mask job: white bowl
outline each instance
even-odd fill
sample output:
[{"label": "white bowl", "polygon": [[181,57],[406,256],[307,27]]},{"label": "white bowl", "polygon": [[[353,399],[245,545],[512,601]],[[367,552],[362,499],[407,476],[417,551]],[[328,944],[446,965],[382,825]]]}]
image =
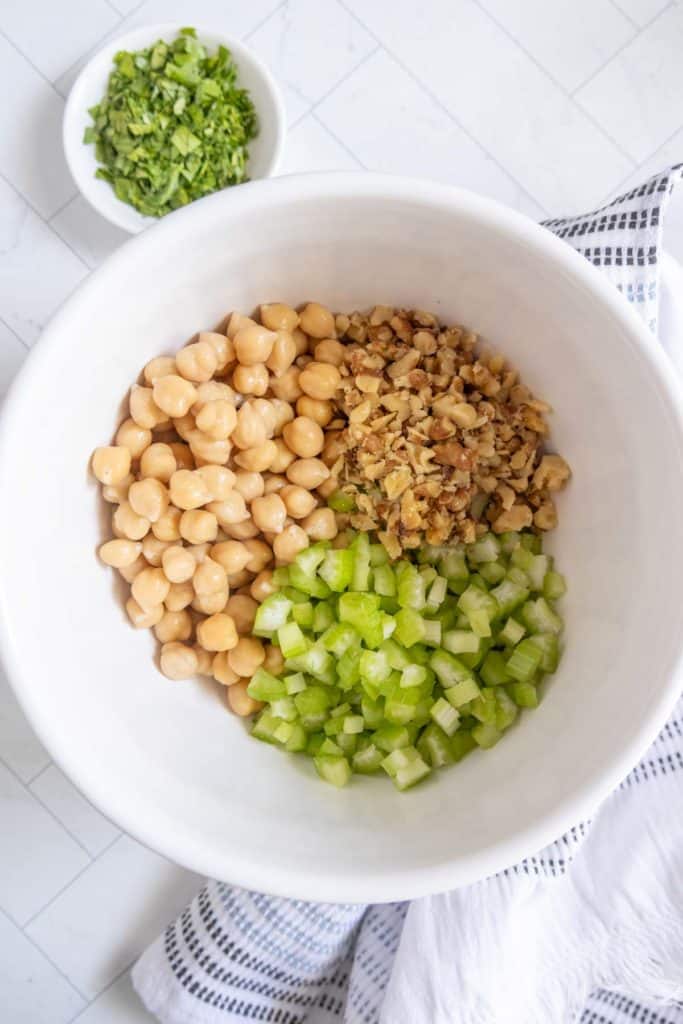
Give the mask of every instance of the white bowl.
[{"label": "white bowl", "polygon": [[[155,223],[157,218],[144,216],[133,207],[119,200],[108,182],[95,178],[98,165],[94,145],[83,143],[84,130],[94,122],[87,111],[104,97],[115,54],[120,50],[140,50],[160,39],[172,41],[183,26],[179,23],[164,23],[142,26],[113,40],[95,54],[82,70],[71,88],[64,111],[62,135],[66,160],[72,175],[84,198],[106,219],[126,231],[137,233]],[[259,121],[259,134],[249,145],[248,173],[251,180],[256,180],[273,175],[281,158],[286,130],[286,114],[280,91],[268,69],[243,43],[219,30],[196,26],[198,40],[213,52],[220,44],[228,48],[238,69],[238,85],[249,90]]]},{"label": "white bowl", "polygon": [[[678,693],[683,631],[680,579],[683,560],[682,402],[664,355],[623,299],[574,250],[531,221],[475,195],[434,184],[355,173],[286,177],[223,192],[175,213],[119,250],[70,297],[29,357],[6,402],[0,429],[0,598],[2,651],[15,690],[36,731],[59,765],[105,814],[149,846],[201,873],[278,894],[325,901],[381,901],[412,897],[472,882],[531,854],[591,813],[633,765],[665,721]],[[525,715],[494,750],[477,753],[402,795],[383,778],[356,779],[340,792],[318,781],[308,759],[287,755],[251,739],[206,682],[169,682],[155,669],[153,637],[129,628],[112,575],[94,553],[106,530],[103,506],[87,467],[93,447],[107,442],[122,414],[125,391],[150,357],[179,348],[197,329],[212,327],[230,309],[250,310],[263,299],[299,303],[312,297],[343,311],[379,302],[418,306],[471,326],[512,360],[532,388],[554,405],[553,442],[572,464],[575,478],[559,502],[561,523],[548,542],[568,580],[565,656],[537,711]]]}]

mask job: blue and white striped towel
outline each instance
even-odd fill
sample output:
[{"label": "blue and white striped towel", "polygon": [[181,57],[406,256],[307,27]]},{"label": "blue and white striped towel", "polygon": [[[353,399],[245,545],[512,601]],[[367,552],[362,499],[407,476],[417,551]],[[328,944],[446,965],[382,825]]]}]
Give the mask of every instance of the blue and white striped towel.
[{"label": "blue and white striped towel", "polygon": [[[582,823],[538,854],[482,883],[408,904],[330,905],[283,900],[209,881],[189,907],[144,954],[134,969],[134,985],[148,1008],[165,1024],[226,1024],[260,1020],[277,1024],[479,1024],[683,1024],[683,701],[644,758],[589,822]],[[546,226],[597,265],[627,297],[654,332],[657,324],[658,256],[664,210],[671,191],[683,173],[682,164],[660,174],[599,210],[576,218],[547,221]]]}]

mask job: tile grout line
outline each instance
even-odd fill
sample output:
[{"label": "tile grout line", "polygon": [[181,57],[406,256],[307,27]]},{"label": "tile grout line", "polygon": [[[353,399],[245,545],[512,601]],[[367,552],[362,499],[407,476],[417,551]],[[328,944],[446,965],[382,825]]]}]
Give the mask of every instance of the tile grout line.
[{"label": "tile grout line", "polygon": [[651,160],[655,159],[658,153],[668,145],[683,128],[683,122],[662,142],[647,156],[641,161],[637,165],[630,173],[620,180],[604,198],[600,201],[600,205],[609,201],[612,195],[616,193],[618,195],[619,191],[628,180]]},{"label": "tile grout line", "polygon": [[46,221],[52,227],[52,223],[68,206],[76,201],[81,194],[80,190],[62,204]]},{"label": "tile grout line", "polygon": [[[90,273],[92,269],[70,244],[57,233],[51,224],[49,219],[42,214],[22,191],[0,171],[0,179],[6,183],[19,198],[23,200],[29,208],[52,233],[65,245],[84,268]],[[70,198],[68,203],[79,197],[79,193],[77,190]],[[59,210],[55,214],[49,215],[54,217]],[[67,204],[63,204],[62,208]],[[69,296],[65,296],[64,300]]]},{"label": "tile grout line", "polygon": [[50,760],[47,765],[46,765],[24,784],[28,788],[44,774],[54,763]]},{"label": "tile grout line", "polygon": [[275,7],[252,28],[242,37],[245,42],[247,41],[259,30],[287,4],[289,0],[281,0],[281,2],[277,3]]},{"label": "tile grout line", "polygon": [[309,107],[303,116],[314,113],[321,104],[327,99],[354,74],[382,49],[382,45],[378,42],[375,47],[367,53],[333,85]]},{"label": "tile grout line", "polygon": [[0,317],[0,323],[7,328],[27,351],[30,353],[31,347],[14,329],[1,315]]},{"label": "tile grout line", "polygon": [[[114,5],[110,0],[104,0],[106,5],[113,13],[117,15],[120,22],[125,17]],[[145,0],[141,0],[142,3]]]},{"label": "tile grout line", "polygon": [[0,763],[13,775],[16,780],[43,808],[46,812],[80,848],[86,855],[88,859],[88,864],[84,867],[88,867],[93,860],[92,856],[83,844],[44,802],[41,797],[30,788],[33,783],[24,783],[10,765],[0,755]]},{"label": "tile grout line", "polygon": [[635,161],[607,131],[555,78],[514,35],[509,32],[482,4],[479,0],[472,0],[479,9],[534,65],[572,104],[614,147],[632,166],[632,171],[635,167]]},{"label": "tile grout line", "polygon": [[103,987],[93,999],[89,1001],[87,1006],[77,1011],[76,1016],[69,1019],[65,1024],[77,1024],[78,1020],[94,1002],[111,989],[124,975],[130,971],[132,967],[141,954],[136,954],[127,964],[122,970],[118,972],[114,978]]},{"label": "tile grout line", "polygon": [[359,165],[359,169],[368,170],[368,168],[340,137],[336,135],[314,110],[311,110],[311,116],[330,137],[341,146],[348,155]]},{"label": "tile grout line", "polygon": [[577,93],[589,84],[617,57],[629,46],[638,39],[639,36],[652,26],[654,22],[668,10],[672,7],[672,2],[667,4],[641,27],[639,27],[637,32],[628,40],[623,44],[598,68],[593,72],[581,83],[572,90],[569,94],[575,101],[581,103],[577,99]]},{"label": "tile grout line", "polygon": [[635,28],[639,28],[637,22],[624,10],[620,7],[616,0],[608,0],[612,7],[616,10]]},{"label": "tile grout line", "polygon": [[4,913],[7,918],[18,928],[29,943],[53,968],[62,978],[73,991],[84,1001],[85,1005],[77,1012],[82,1013],[90,1004],[91,1000],[88,999],[73,982],[51,958],[47,953],[38,946],[31,936],[26,933],[25,930],[15,919],[0,908],[0,914]]},{"label": "tile grout line", "polygon": [[546,217],[551,215],[546,207],[521,184],[514,176],[476,136],[462,124],[435,92],[430,89],[412,70],[409,66],[394,53],[346,4],[344,0],[336,0],[339,5],[378,42],[380,46],[404,72],[438,107],[489,160],[519,189],[520,193],[538,207]]},{"label": "tile grout line", "polygon": [[11,37],[6,34],[4,30],[0,29],[0,34],[5,40],[50,88],[58,98],[64,101],[64,97],[57,89],[54,83],[43,73],[14,41]]}]

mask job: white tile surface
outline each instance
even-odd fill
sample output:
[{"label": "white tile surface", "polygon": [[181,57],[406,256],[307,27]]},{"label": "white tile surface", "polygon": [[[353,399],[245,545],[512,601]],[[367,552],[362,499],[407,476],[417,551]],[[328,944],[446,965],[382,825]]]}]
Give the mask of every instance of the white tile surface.
[{"label": "white tile surface", "polygon": [[34,780],[29,787],[32,792],[63,825],[91,856],[97,856],[120,835],[119,830],[87,801],[61,771],[56,765],[51,765]]},{"label": "white tile surface", "polygon": [[[398,165],[403,173],[431,178],[476,190],[522,209],[534,216],[543,217],[543,209],[524,195],[523,191],[453,120],[384,50],[376,53],[352,74],[319,105],[316,114],[361,161],[367,169],[392,173]],[[406,142],[405,127],[411,125],[410,142]]]},{"label": "white tile surface", "polygon": [[614,0],[615,5],[639,26],[643,27],[653,18],[669,4],[670,0]]},{"label": "white tile surface", "polygon": [[637,163],[646,160],[681,124],[681,100],[683,90],[683,5],[676,3],[671,5],[576,95],[577,100],[619,143]]},{"label": "white tile surface", "polygon": [[[50,762],[49,756],[28,723],[6,679],[4,672],[0,666],[0,757],[24,783],[28,782],[47,766]],[[15,349],[16,339],[3,324],[0,333],[0,343],[2,355],[2,366],[11,369],[12,353]],[[27,353],[22,345],[22,352]]]},{"label": "white tile surface", "polygon": [[284,174],[311,171],[344,170],[357,170],[363,166],[356,153],[355,155],[333,136],[330,132],[317,118],[315,114],[307,114],[288,134],[282,166],[279,173]]},{"label": "white tile surface", "polygon": [[376,35],[439,99],[460,122],[483,145],[544,208],[566,214],[591,206],[613,181],[633,169],[626,158],[582,112],[472,0],[436,0],[420,6],[418,18],[415,0],[395,0],[389,18],[383,0],[347,0],[349,6],[370,26]]},{"label": "white tile surface", "polygon": [[170,863],[126,836],[122,836],[63,893],[28,925],[27,933],[48,956],[76,985],[79,990],[92,999],[135,959],[146,946],[194,895],[201,883],[200,878]]},{"label": "white tile surface", "polygon": [[0,846],[0,908],[20,924],[24,924],[89,863],[89,857],[64,829],[2,763],[0,763],[0,820],[3,824]]},{"label": "white tile surface", "polygon": [[[76,61],[84,50],[89,48],[118,23],[121,17],[103,0],[60,0],[59,4],[51,0],[35,0],[31,4],[10,2],[0,5],[0,28],[41,74],[52,81]],[[65,24],[69,26],[69,32],[62,31]]]},{"label": "white tile surface", "polygon": [[90,268],[94,268],[131,236],[102,218],[79,194],[51,219],[50,224],[53,229]]},{"label": "white tile surface", "polygon": [[479,0],[481,6],[529,52],[559,84],[569,91],[574,90],[596,71],[626,42],[634,36],[635,30],[628,18],[608,0],[593,0],[590,18],[577,16],[576,0],[524,0],[523,4],[505,0]]},{"label": "white tile surface", "polygon": [[0,307],[3,319],[24,342],[32,344],[55,310],[87,274],[87,267],[13,189],[0,179],[0,253]]},{"label": "white tile surface", "polygon": [[[0,912],[0,1008],[4,1024],[67,1024],[86,1002],[26,937],[5,915]],[[100,1024],[109,1024],[104,1019]],[[119,1024],[113,1020],[110,1024]]]},{"label": "white tile surface", "polygon": [[[27,354],[27,348],[18,338],[4,323],[0,322],[0,401],[6,393],[10,384],[23,362]],[[2,734],[3,726],[2,683],[0,683],[0,737]]]},{"label": "white tile surface", "polygon": [[0,106],[0,173],[14,185],[43,216],[49,216],[58,210],[76,191],[63,158],[60,134],[63,102],[56,92],[12,45],[7,39],[0,35],[0,93],[4,99]]},{"label": "white tile surface", "polygon": [[121,977],[114,982],[81,1013],[75,1019],[73,1024],[155,1024],[157,1019],[147,1012],[133,988],[129,972],[127,971]]}]

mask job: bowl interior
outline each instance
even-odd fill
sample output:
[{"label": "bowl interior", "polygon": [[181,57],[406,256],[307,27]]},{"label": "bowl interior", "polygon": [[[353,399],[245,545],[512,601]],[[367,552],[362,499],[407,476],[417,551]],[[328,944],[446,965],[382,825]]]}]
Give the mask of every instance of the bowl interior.
[{"label": "bowl interior", "polygon": [[[84,68],[71,89],[65,110],[63,125],[63,141],[67,162],[77,185],[88,202],[106,218],[124,230],[136,233],[155,223],[155,218],[147,217],[117,198],[108,182],[94,178],[98,166],[93,145],[83,143],[84,130],[93,123],[87,110],[100,102],[105,93],[115,54],[120,50],[138,50],[149,46],[159,38],[172,41],[183,26],[178,22],[144,26],[114,40],[97,53]],[[221,44],[229,49],[238,68],[238,85],[249,91],[259,118],[259,134],[249,145],[248,173],[251,180],[266,178],[275,172],[284,144],[285,120],[284,106],[277,86],[265,65],[242,43],[220,31],[197,26],[197,38],[213,52]]]},{"label": "bowl interior", "polygon": [[[13,684],[42,738],[68,773],[105,812],[152,847],[206,874],[268,891],[327,901],[405,898],[477,879],[537,849],[588,812],[638,757],[673,703],[681,638],[680,569],[681,424],[659,357],[619,298],[606,291],[591,270],[537,227],[487,201],[437,187],[353,175],[282,179],[215,196],[175,215],[120,250],[69,302],[49,328],[8,399],[0,441],[0,492],[0,546],[5,653]],[[154,668],[152,636],[131,630],[122,611],[120,590],[94,553],[106,533],[106,514],[87,466],[93,447],[110,441],[128,388],[148,358],[180,347],[197,329],[213,327],[229,309],[249,311],[261,301],[303,302],[311,297],[343,310],[383,303],[421,307],[472,327],[511,360],[531,387],[554,405],[553,442],[574,467],[574,481],[559,502],[561,523],[547,544],[570,581],[565,604],[567,651],[538,711],[523,717],[501,743],[401,796],[384,779],[366,779],[337,792],[318,781],[309,762],[251,741],[242,722],[229,714],[209,682],[169,682]]]}]

